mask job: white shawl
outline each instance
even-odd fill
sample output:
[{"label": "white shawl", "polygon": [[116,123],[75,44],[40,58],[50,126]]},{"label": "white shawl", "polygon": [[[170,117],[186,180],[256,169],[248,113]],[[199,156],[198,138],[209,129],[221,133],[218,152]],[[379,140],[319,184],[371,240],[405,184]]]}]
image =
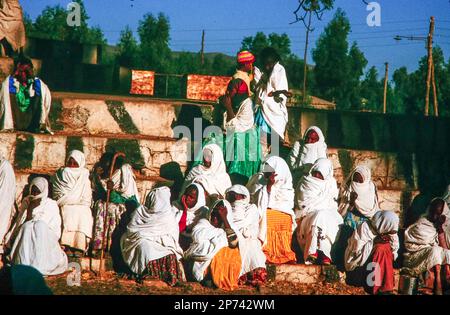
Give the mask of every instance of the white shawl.
[{"label": "white shawl", "polygon": [[[260,226],[260,234],[259,238],[264,245],[267,241],[266,237],[267,231],[267,210],[268,208],[291,215],[292,219],[292,230],[295,230],[296,224],[294,210],[294,195],[295,195],[292,183],[292,177],[287,163],[281,157],[271,156],[261,167],[261,171],[253,176],[252,176],[247,185],[247,187],[251,195],[251,201],[258,206],[259,213],[262,218]],[[271,189],[270,195],[267,190],[267,183],[263,170],[268,166],[273,169],[277,175],[275,178],[275,182]]]},{"label": "white shawl", "polygon": [[[370,221],[366,221],[356,229],[348,241],[348,245],[345,251],[345,267],[348,272],[364,265],[372,254],[375,238],[379,235],[386,234],[390,234],[393,232],[398,232],[399,224],[399,217],[392,211],[378,211]],[[394,260],[396,260],[398,256],[399,243],[399,239],[397,234],[393,235],[390,235],[391,239],[391,248],[394,256]]]},{"label": "white shawl", "polygon": [[[206,203],[205,192],[202,186],[198,184],[192,184],[188,186],[187,185],[186,190],[191,186],[195,186],[198,192],[196,204],[191,208],[187,208],[187,215],[186,224],[187,228],[192,228],[200,219],[206,207]],[[176,216],[177,222],[179,222],[184,210],[183,206],[180,202],[176,202],[174,205],[176,209]]]},{"label": "white shawl", "polygon": [[[9,84],[10,76],[8,76],[2,84],[0,94],[0,130],[9,130],[14,129],[14,123],[12,113],[10,96],[9,89]],[[51,95],[50,91],[48,87],[43,81],[39,79],[41,83],[41,96],[42,100],[41,105],[42,105],[41,110],[40,124],[45,124],[49,129],[50,125],[48,118],[50,112],[51,104]],[[35,92],[33,88],[34,85],[30,85],[30,96],[34,96]],[[14,78],[14,82],[15,86],[19,86],[19,82]]]},{"label": "white shawl", "polygon": [[[323,134],[320,128],[315,126],[311,126],[305,131],[302,141],[296,141],[292,149],[289,154],[288,159],[288,163],[290,167],[291,171],[302,171],[302,175],[306,175],[309,171],[310,167],[320,158],[327,158],[327,145]],[[308,134],[312,129],[317,133],[319,137],[319,141],[315,143],[310,144],[306,143],[306,138]]]},{"label": "white shawl", "polygon": [[0,254],[3,254],[5,242],[4,243],[5,237],[11,225],[14,213],[15,213],[14,206],[16,190],[16,181],[14,171],[10,163],[2,157],[0,156],[0,221]]},{"label": "white shawl", "polygon": [[232,133],[234,132],[238,132],[242,133],[247,131],[254,126],[254,120],[253,103],[251,98],[248,98],[242,102],[237,113],[236,113],[234,118],[227,122],[227,112],[224,113],[224,129],[228,132]]},{"label": "white shawl", "polygon": [[[286,105],[287,99],[285,95],[281,95],[279,98],[269,97],[268,95],[272,92],[283,90],[289,90],[285,68],[278,62],[274,67],[267,82],[258,82],[259,84],[257,90],[257,105],[262,106],[262,113],[265,120],[272,129],[284,140],[285,129],[288,121],[288,114]],[[258,80],[259,75],[255,75],[255,80]]]},{"label": "white shawl", "polygon": [[[371,170],[366,166],[357,166],[351,173],[343,184],[340,190],[340,196],[339,213],[344,217],[350,206],[350,194],[355,191],[359,197],[355,201],[355,205],[357,209],[361,214],[370,219],[380,210],[378,200],[376,186],[371,179]],[[355,173],[359,173],[363,179],[363,183],[358,183],[353,181],[353,177]]]},{"label": "white shawl", "polygon": [[[231,180],[227,172],[222,150],[217,144],[208,144],[203,148],[203,152],[208,149],[212,154],[211,166],[207,168],[202,164],[195,166],[186,177],[185,180],[184,188],[193,183],[197,183],[203,186],[208,195],[216,195],[220,198],[224,198],[226,189],[232,186]],[[185,189],[182,190],[183,193]]]},{"label": "white shawl", "polygon": [[257,268],[266,268],[266,257],[262,250],[262,244],[258,237],[260,234],[260,225],[262,218],[259,213],[256,205],[250,203],[250,195],[246,187],[239,185],[234,185],[226,191],[228,192],[234,192],[238,194],[246,196],[246,198],[242,200],[237,200],[231,204],[233,216],[234,225],[241,235],[239,242],[239,246],[242,259],[242,266],[241,275],[248,273]]},{"label": "white shawl", "polygon": [[[135,196],[138,201],[140,200],[138,191],[135,179],[135,175],[132,168],[130,164],[124,164],[121,168],[115,171],[111,179],[114,184],[113,189],[127,199]],[[107,179],[101,179],[101,183],[106,192],[107,189]]]},{"label": "white shawl", "polygon": [[179,234],[178,223],[175,217],[175,212],[170,203],[170,197],[171,193],[169,187],[163,187],[152,190],[146,198],[145,206],[140,206],[135,210],[127,227],[127,232],[121,237],[121,246],[123,258],[133,272],[140,275],[147,269],[148,262],[156,260],[169,255],[175,254],[179,260],[183,255],[183,251],[179,245]]}]

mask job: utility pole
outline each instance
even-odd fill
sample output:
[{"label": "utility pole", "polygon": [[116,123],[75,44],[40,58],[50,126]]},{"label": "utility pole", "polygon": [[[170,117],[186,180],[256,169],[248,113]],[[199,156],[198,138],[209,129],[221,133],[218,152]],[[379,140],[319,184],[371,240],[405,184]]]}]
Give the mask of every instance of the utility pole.
[{"label": "utility pole", "polygon": [[386,114],[387,110],[387,96],[388,78],[389,65],[386,61],[385,66],[385,72],[384,89],[383,107],[383,113]]},{"label": "utility pole", "polygon": [[437,95],[437,91],[435,77],[435,65],[433,61],[432,66],[432,82],[433,94],[434,110],[434,114],[437,118],[439,116],[438,103]]},{"label": "utility pole", "polygon": [[201,51],[201,65],[204,66],[204,56],[205,40],[205,30],[203,30],[202,33]]},{"label": "utility pole", "polygon": [[307,78],[307,73],[308,69],[307,62],[307,57],[309,41],[309,36],[311,29],[312,12],[310,9],[309,14],[308,24],[306,28],[306,39],[304,55],[304,69],[303,88],[302,94],[303,100],[303,104],[306,104]]},{"label": "utility pole", "polygon": [[435,22],[434,17],[430,17],[430,25],[428,37],[428,42],[427,46],[428,52],[428,66],[427,77],[426,86],[425,107],[425,116],[429,116],[429,101],[430,87],[431,77],[432,79],[433,61],[432,51],[433,49],[433,37]]}]

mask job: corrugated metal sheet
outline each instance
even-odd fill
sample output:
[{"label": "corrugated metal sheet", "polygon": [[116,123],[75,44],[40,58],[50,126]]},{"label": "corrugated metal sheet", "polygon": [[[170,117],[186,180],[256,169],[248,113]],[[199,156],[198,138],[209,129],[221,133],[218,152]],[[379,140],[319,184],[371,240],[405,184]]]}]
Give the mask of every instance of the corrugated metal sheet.
[{"label": "corrugated metal sheet", "polygon": [[191,74],[187,76],[187,83],[186,98],[188,99],[206,101],[215,101],[221,96],[225,94],[227,86],[231,79],[231,77],[217,76],[197,75]]},{"label": "corrugated metal sheet", "polygon": [[154,95],[154,89],[155,73],[152,71],[150,71],[132,70],[132,80],[130,94],[145,95]]}]

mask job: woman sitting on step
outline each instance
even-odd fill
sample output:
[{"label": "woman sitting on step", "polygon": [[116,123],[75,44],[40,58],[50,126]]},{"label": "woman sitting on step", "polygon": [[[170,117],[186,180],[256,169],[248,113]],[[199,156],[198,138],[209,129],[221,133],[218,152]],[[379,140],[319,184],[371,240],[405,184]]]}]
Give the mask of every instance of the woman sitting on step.
[{"label": "woman sitting on step", "polygon": [[261,228],[259,237],[264,245],[263,250],[267,258],[267,262],[275,264],[282,264],[296,261],[296,257],[291,248],[292,236],[296,226],[294,211],[294,190],[292,184],[292,177],[287,163],[281,157],[271,156],[262,166],[261,171],[253,176],[248,183],[247,187],[251,195],[251,201],[258,206],[258,210],[262,218]]},{"label": "woman sitting on step", "polygon": [[[108,179],[112,165],[112,154],[107,153],[103,157],[99,164],[95,167],[95,171],[93,175],[94,190],[97,200],[94,206],[94,233],[92,247],[92,253],[95,257],[102,248],[108,251],[110,248],[113,232],[118,225],[122,216],[127,210],[125,204],[129,201],[139,204],[139,196],[133,170],[131,165],[127,164],[122,157],[117,158],[112,174],[111,179]],[[107,210],[106,208],[107,190],[111,191]],[[106,218],[106,231],[104,224]]]},{"label": "woman sitting on step", "polygon": [[342,184],[339,195],[339,212],[344,218],[344,224],[350,227],[354,230],[360,225],[366,221],[370,220],[380,209],[379,206],[376,186],[371,179],[371,170],[366,166],[357,166],[350,174],[346,181]]},{"label": "woman sitting on step", "polygon": [[22,202],[16,221],[12,227],[9,238],[11,246],[9,257],[11,264],[16,265],[26,265],[34,267],[44,275],[58,275],[66,272],[68,265],[68,260],[66,255],[60,246],[59,241],[61,234],[61,218],[58,206],[56,202],[48,197],[48,183],[46,179],[41,177],[37,177],[31,181],[29,194]]},{"label": "woman sitting on step", "polygon": [[152,190],[148,195],[144,205],[139,206],[133,213],[126,232],[121,239],[121,248],[123,258],[134,274],[143,279],[147,278],[161,280],[172,286],[185,281],[183,267],[180,260],[183,256],[183,251],[179,245],[178,241],[179,235],[179,230],[176,218],[176,212],[171,205],[170,200],[171,193],[169,187],[162,187]]},{"label": "woman sitting on step", "polygon": [[240,237],[236,227],[234,227],[231,206],[226,200],[218,200],[213,206],[211,211],[205,209],[201,219],[194,227],[192,233],[193,242],[189,248],[185,253],[185,259],[187,267],[193,278],[204,285],[210,287],[216,286],[221,289],[229,291],[238,288],[239,279],[242,268],[242,261],[239,249],[239,241]]},{"label": "woman sitting on step", "polygon": [[233,218],[233,223],[242,237],[239,239],[239,247],[242,259],[242,268],[241,272],[240,283],[256,286],[263,283],[267,280],[266,261],[266,257],[262,249],[262,243],[260,234],[262,221],[262,215],[260,214],[256,205],[250,203],[250,195],[246,187],[239,185],[235,185],[227,190],[227,200],[231,203]]},{"label": "woman sitting on step", "polygon": [[299,221],[299,226],[297,232],[297,239],[303,252],[306,264],[313,264],[320,263],[324,265],[330,265],[332,261],[331,253],[332,247],[336,240],[340,227],[343,222],[342,217],[339,215],[337,202],[338,192],[336,181],[333,176],[333,167],[331,161],[327,159],[318,159],[312,167],[308,176],[306,176],[300,181],[296,191],[296,197],[299,208],[296,214]]},{"label": "woman sitting on step", "polygon": [[14,213],[15,213],[16,184],[16,180],[14,170],[10,162],[4,158],[3,154],[0,152],[0,201],[1,199],[0,208],[0,269],[3,265],[4,252],[5,248],[7,231],[8,232],[12,223]]},{"label": "woman sitting on step", "polygon": [[363,276],[363,281],[369,279],[371,273],[375,272],[374,283],[365,283],[372,294],[391,294],[394,290],[394,272],[393,265],[398,256],[399,242],[398,236],[399,222],[399,217],[392,211],[378,211],[370,220],[366,221],[358,227],[348,241],[348,245],[345,251],[345,269],[349,272],[359,270]]},{"label": "woman sitting on step", "polygon": [[422,217],[415,223],[408,228],[405,233],[405,244],[406,252],[404,255],[404,272],[415,277],[419,277],[419,291],[423,294],[430,295],[434,293],[438,295],[442,295],[443,291],[450,289],[450,248],[446,238],[444,229],[450,213],[448,206],[444,200],[440,198],[436,198],[429,205],[426,215]]},{"label": "woman sitting on step", "polygon": [[84,154],[78,150],[74,150],[69,153],[65,167],[59,169],[53,178],[53,196],[61,210],[63,225],[61,244],[66,247],[66,252],[78,256],[83,255],[88,249],[92,236],[93,220],[91,208],[92,200],[92,189],[89,177],[89,172],[85,167],[86,162]]}]

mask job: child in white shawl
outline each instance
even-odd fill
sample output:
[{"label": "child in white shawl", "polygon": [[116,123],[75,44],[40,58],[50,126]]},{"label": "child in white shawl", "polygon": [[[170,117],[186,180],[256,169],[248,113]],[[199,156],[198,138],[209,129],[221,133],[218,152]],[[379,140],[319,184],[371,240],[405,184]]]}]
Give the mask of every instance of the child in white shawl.
[{"label": "child in white shawl", "polygon": [[258,237],[259,235],[260,223],[262,219],[256,205],[250,203],[250,194],[246,187],[239,185],[235,185],[227,190],[227,200],[231,203],[234,225],[242,236],[239,242],[239,247],[242,259],[241,283],[247,283],[255,286],[265,282],[267,278],[266,265],[266,257],[262,249],[262,243]]},{"label": "child in white shawl", "polygon": [[92,237],[93,219],[91,208],[92,198],[92,192],[91,183],[89,177],[89,171],[85,168],[86,162],[84,154],[78,150],[70,151],[67,159],[66,166],[58,170],[53,179],[53,196],[61,210],[63,225],[61,244],[66,246],[68,252],[73,252],[74,256],[78,252],[85,253],[87,250]]},{"label": "child in white shawl", "polygon": [[146,277],[159,279],[173,286],[179,282],[184,282],[184,272],[180,260],[183,256],[183,252],[178,243],[179,234],[178,223],[176,220],[176,213],[170,203],[170,189],[167,187],[161,187],[153,190],[149,193],[146,199],[145,206],[139,206],[132,215],[125,234],[121,237],[121,244],[122,256],[134,274],[138,275],[138,277],[146,278]]},{"label": "child in white shawl", "polygon": [[325,265],[331,264],[331,250],[339,231],[340,226],[343,222],[342,217],[339,215],[337,202],[338,192],[336,181],[333,176],[333,169],[331,161],[327,159],[318,159],[310,171],[309,175],[304,177],[299,183],[296,193],[297,202],[300,209],[296,213],[297,219],[301,220],[297,232],[297,238],[300,246],[304,254],[304,259],[307,264],[321,263]]},{"label": "child in white shawl", "polygon": [[12,243],[11,250],[9,257],[11,264],[18,264],[31,266],[37,269],[44,275],[56,275],[64,273],[67,269],[68,265],[68,260],[58,241],[61,235],[61,219],[58,206],[56,202],[48,197],[48,184],[47,180],[41,177],[37,177],[31,182],[29,195],[23,201],[19,213],[18,218],[11,231],[10,242]]},{"label": "child in white shawl", "polygon": [[293,147],[288,156],[287,160],[292,173],[294,186],[295,187],[300,179],[304,176],[308,174],[311,167],[319,158],[327,158],[327,145],[323,134],[320,128],[315,126],[311,126],[306,130],[302,139],[295,142]]},{"label": "child in white shawl", "polygon": [[[358,227],[348,241],[348,245],[345,251],[345,269],[350,272],[360,267],[365,267],[369,263],[377,264],[379,273],[374,284],[369,286],[371,294],[384,294],[391,293],[394,289],[394,276],[393,265],[398,256],[399,242],[398,234],[399,224],[399,217],[392,211],[378,211],[370,220],[365,222]],[[374,270],[369,268],[365,270],[364,274],[366,279],[368,274]]]},{"label": "child in white shawl", "polygon": [[10,163],[0,154],[0,221],[0,268],[2,264],[2,258],[4,251],[5,241],[5,237],[9,229],[13,219],[16,189],[16,183],[14,171]]},{"label": "child in white shawl", "polygon": [[339,213],[343,216],[345,225],[349,226],[354,230],[362,223],[370,219],[380,210],[379,206],[376,186],[371,179],[371,172],[369,168],[361,165],[356,167],[350,174],[344,183],[342,184],[339,195]]},{"label": "child in white shawl", "polygon": [[208,144],[203,149],[203,162],[192,169],[185,178],[185,182],[183,186],[182,193],[186,187],[193,183],[201,184],[208,196],[207,205],[210,206],[213,201],[225,197],[226,188],[227,189],[232,186],[231,179],[227,172],[226,166],[222,150],[217,144]]},{"label": "child in white shawl", "polygon": [[263,249],[269,263],[280,264],[296,261],[296,257],[291,248],[292,236],[296,226],[294,210],[294,190],[292,184],[292,177],[287,163],[281,158],[273,155],[264,162],[259,173],[255,174],[250,180],[247,187],[251,195],[251,202],[257,205],[261,218],[259,239],[264,245]]},{"label": "child in white shawl", "polygon": [[[444,289],[448,289],[450,284],[450,250],[446,238],[444,228],[450,213],[448,206],[444,200],[436,198],[429,205],[426,215],[422,217],[415,223],[408,228],[405,233],[405,244],[406,252],[404,255],[404,266],[403,271],[415,277],[420,277],[421,283],[420,293],[429,295],[435,293],[441,295]],[[441,272],[446,276],[443,282],[441,279]]]}]

